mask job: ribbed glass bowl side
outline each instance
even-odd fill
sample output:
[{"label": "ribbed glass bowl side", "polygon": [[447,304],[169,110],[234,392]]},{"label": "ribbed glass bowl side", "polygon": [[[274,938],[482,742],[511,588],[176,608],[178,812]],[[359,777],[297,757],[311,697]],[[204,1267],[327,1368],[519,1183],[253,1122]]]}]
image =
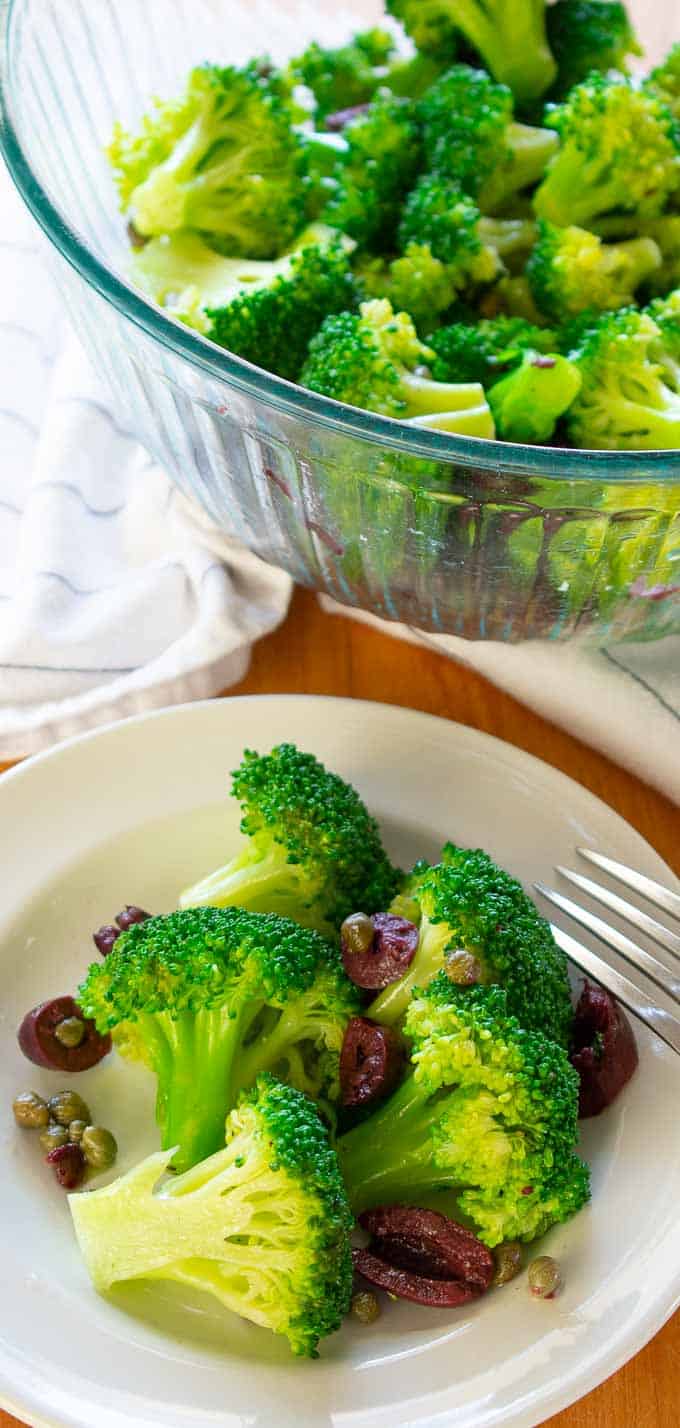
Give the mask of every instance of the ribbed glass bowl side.
[{"label": "ribbed glass bowl side", "polygon": [[126,240],[102,151],[116,117],[134,123],[152,93],[170,93],[192,60],[207,57],[240,59],[267,48],[278,58],[316,32],[337,40],[355,24],[378,16],[379,5],[248,4],[234,0],[47,0],[11,0],[3,15],[3,146],[18,183],[49,235],[54,264],[73,319],[95,363],[112,388],[121,418],[167,468],[186,495],[198,499],[220,526],[300,581],[377,614],[473,639],[573,638],[652,639],[680,629],[680,452],[629,457],[511,448],[410,433],[383,420],[346,413],[225,357],[148,307],[119,283],[125,272]]}]

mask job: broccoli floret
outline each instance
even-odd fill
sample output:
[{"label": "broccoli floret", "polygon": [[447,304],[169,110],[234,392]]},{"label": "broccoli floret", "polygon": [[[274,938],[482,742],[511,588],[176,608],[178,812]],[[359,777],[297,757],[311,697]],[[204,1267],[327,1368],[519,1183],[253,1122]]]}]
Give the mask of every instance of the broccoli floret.
[{"label": "broccoli floret", "polygon": [[517,880],[500,868],[482,850],[465,850],[448,843],[443,850],[441,863],[431,868],[419,865],[408,885],[408,895],[416,900],[421,912],[419,947],[407,974],[383,990],[372,1002],[366,1015],[387,1024],[395,1024],[405,1015],[414,987],[426,985],[444,965],[447,951],[466,949],[480,961],[484,981],[501,983],[507,993],[509,1010],[527,1030],[541,1031],[562,1045],[567,1045],[572,1015],[566,959],[554,941],[549,927]]},{"label": "broccoli floret", "polygon": [[663,298],[657,299],[650,304],[647,311],[659,329],[661,338],[652,346],[652,355],[662,366],[669,384],[676,392],[680,393],[680,287]]},{"label": "broccoli floret", "polygon": [[581,388],[581,376],[577,367],[565,357],[556,353],[544,354],[529,350],[524,353],[521,364],[491,387],[488,392],[488,399],[494,418],[498,434],[503,440],[539,444],[549,442],[559,421],[569,409]]},{"label": "broccoli floret", "polygon": [[428,337],[428,344],[437,355],[431,366],[433,376],[440,381],[480,382],[486,387],[496,382],[501,376],[519,365],[525,352],[529,350],[549,354],[558,349],[558,338],[554,331],[537,327],[523,319],[501,315],[492,319],[482,319],[475,325],[459,322],[441,328]]},{"label": "broccoli floret", "polygon": [[419,341],[413,322],[406,312],[394,314],[390,303],[384,299],[361,304],[359,316],[345,313],[327,319],[310,345],[309,356],[300,378],[303,385],[326,396],[387,416],[474,435],[493,437],[493,426],[482,388],[477,384],[440,384],[416,370],[430,361],[433,352]]},{"label": "broccoli floret", "polygon": [[476,201],[483,212],[494,212],[523,190],[539,181],[558,146],[558,140],[554,131],[518,123],[514,120],[512,94],[506,86],[495,82],[483,71],[460,64],[452,67],[424,96],[418,106],[423,129],[425,153],[430,170],[455,180]]},{"label": "broccoli floret", "polygon": [[540,309],[559,324],[585,310],[603,311],[632,304],[636,290],[660,268],[662,260],[658,245],[648,236],[605,245],[597,235],[574,225],[563,228],[541,220],[537,242],[530,256],[526,270],[534,297]]},{"label": "broccoli floret", "polygon": [[223,257],[213,251],[197,234],[185,233],[150,240],[132,259],[131,272],[138,285],[171,315],[242,358],[292,380],[298,377],[309,341],[326,315],[354,306],[357,298],[348,255],[354,245],[333,230],[315,224],[303,233],[295,248],[282,258],[271,262]]},{"label": "broccoli floret", "polygon": [[140,135],[130,135],[118,124],[107,152],[118,184],[122,207],[142,236],[173,233],[184,227],[202,232],[214,246],[231,255],[267,259],[278,255],[302,224],[304,192],[297,139],[277,89],[262,78],[256,65],[238,69],[204,65],[191,70],[184,94],[174,101],[157,103],[155,111],[144,119]]},{"label": "broccoli floret", "polygon": [[641,88],[631,79],[621,75],[594,73],[573,89],[563,104],[552,109],[548,121],[558,131],[562,144],[533,200],[537,215],[559,225],[591,226],[594,220],[614,212],[631,212],[642,220],[658,216],[680,185],[680,129],[669,108],[653,90]]},{"label": "broccoli floret", "polygon": [[644,234],[656,243],[661,255],[661,265],[646,283],[649,291],[663,295],[680,286],[680,214],[664,214],[659,218],[644,225]]},{"label": "broccoli floret", "polygon": [[674,45],[663,63],[651,72],[646,87],[657,92],[665,103],[672,111],[676,119],[680,120],[680,41]]},{"label": "broccoli floret", "polygon": [[627,56],[642,53],[624,5],[617,0],[558,0],[546,7],[546,21],[548,41],[559,70],[548,96],[551,100],[561,100],[578,84],[595,70],[605,73],[610,70],[627,71]]},{"label": "broccoli floret", "polygon": [[176,1169],[186,1169],[222,1144],[225,1115],[235,1103],[238,1092],[252,1084],[260,1072],[274,1070],[315,1097],[334,1099],[338,1092],[339,1054],[347,1021],[357,1008],[357,993],[343,971],[338,950],[314,932],[284,918],[232,908],[205,907],[180,911],[146,920],[121,935],[106,960],[92,965],[77,997],[82,1011],[103,1032],[110,1032],[120,1053],[147,1066],[158,1077],[157,1113],[163,1149],[179,1147],[173,1158]]},{"label": "broccoli floret", "polygon": [[361,292],[366,300],[379,298],[387,300],[396,313],[407,309],[418,331],[427,330],[442,314],[447,313],[456,299],[457,290],[447,265],[434,256],[428,244],[409,243],[402,255],[394,259],[376,258],[364,255],[355,266],[355,276]]},{"label": "broccoli floret", "polygon": [[337,1163],[313,1104],[303,1095],[265,1075],[228,1116],[225,1146],[184,1174],[163,1179],[170,1157],[167,1151],[153,1154],[115,1182],[94,1192],[69,1196],[69,1203],[79,1246],[96,1289],[103,1293],[122,1280],[170,1280],[212,1295],[229,1309],[251,1322],[287,1337],[294,1354],[316,1358],[318,1341],[339,1328],[349,1306],[353,1278],[349,1237],[352,1220]]},{"label": "broccoli floret", "polygon": [[460,33],[481,57],[495,78],[508,85],[519,100],[529,101],[544,93],[555,78],[556,66],[547,41],[544,0],[388,0],[388,10],[402,22],[418,48],[438,54],[447,53],[455,54],[456,34]]},{"label": "broccoli floret", "polygon": [[673,376],[674,364],[668,364],[669,345],[656,321],[648,312],[629,308],[605,314],[584,328],[570,356],[578,365],[582,378],[581,390],[567,417],[568,432],[574,444],[583,448],[633,450],[680,448],[680,392]]},{"label": "broccoli floret", "polygon": [[[404,252],[410,244],[428,245],[435,258],[446,264],[454,293],[493,281],[503,271],[497,250],[485,242],[480,229],[480,214],[476,205],[456,182],[438,174],[423,175],[406,199],[398,233],[398,242]],[[496,220],[492,227],[501,229],[500,221]]]},{"label": "broccoli floret", "polygon": [[343,131],[344,151],[339,156],[332,175],[334,191],[322,215],[325,222],[340,229],[365,246],[383,251],[389,247],[397,224],[402,200],[414,181],[421,159],[421,142],[414,107],[410,102],[387,95],[378,95],[363,114],[354,119]]},{"label": "broccoli floret", "polygon": [[453,54],[436,56],[419,52],[409,58],[397,58],[390,64],[384,83],[397,98],[419,99],[441,76],[453,58]]},{"label": "broccoli floret", "polygon": [[385,907],[396,889],[400,875],[390,862],[381,842],[379,829],[355,789],[336,774],[327,771],[314,756],[284,742],[265,755],[246,750],[241,764],[232,776],[232,791],[242,808],[241,832],[246,836],[243,848],[231,861],[183,893],[179,905],[246,906],[256,911],[276,912],[333,937],[346,916],[360,908],[370,914]]},{"label": "broccoli floret", "polygon": [[370,99],[381,84],[387,82],[388,64],[394,50],[394,39],[387,31],[375,28],[355,35],[349,43],[338,48],[326,48],[313,41],[300,57],[291,60],[289,72],[294,81],[304,84],[314,93],[317,109],[317,122],[322,122],[328,114],[362,104]]},{"label": "broccoli floret", "polygon": [[454,1191],[459,1210],[470,1219],[476,1232],[490,1247],[510,1238],[531,1241],[553,1224],[567,1219],[584,1205],[589,1197],[588,1169],[573,1153],[577,1135],[578,1079],[563,1048],[540,1033],[527,1031],[508,1013],[506,993],[498,987],[455,988],[443,972],[425,989],[414,992],[405,1024],[406,1037],[412,1042],[411,1066],[402,1085],[372,1116],[340,1138],[337,1153],[354,1212],[375,1204],[414,1200],[439,1188]]}]

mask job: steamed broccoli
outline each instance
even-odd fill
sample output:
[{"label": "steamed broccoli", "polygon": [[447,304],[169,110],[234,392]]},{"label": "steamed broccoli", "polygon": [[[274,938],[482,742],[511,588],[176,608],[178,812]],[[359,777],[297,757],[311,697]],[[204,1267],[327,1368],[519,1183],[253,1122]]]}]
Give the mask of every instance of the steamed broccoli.
[{"label": "steamed broccoli", "polygon": [[672,47],[663,63],[651,72],[646,87],[655,90],[670,109],[678,121],[680,121],[680,41]]},{"label": "steamed broccoli", "polygon": [[232,791],[242,807],[241,832],[246,836],[243,848],[231,861],[182,894],[179,905],[246,906],[256,911],[275,912],[333,936],[346,916],[360,908],[370,914],[385,907],[394,893],[400,876],[391,864],[382,846],[379,830],[356,791],[338,775],[330,772],[313,756],[285,742],[263,756],[248,750],[232,778]]},{"label": "steamed broccoli", "polygon": [[595,70],[605,73],[610,70],[627,71],[627,56],[643,53],[624,5],[618,0],[558,0],[546,7],[546,21],[548,41],[559,70],[548,96],[551,100],[561,100],[578,84]]},{"label": "steamed broccoli", "polygon": [[321,1099],[337,1096],[340,1050],[347,1021],[357,1008],[357,993],[342,969],[339,952],[314,932],[284,918],[232,908],[208,907],[181,911],[148,919],[121,934],[106,961],[92,965],[78,993],[79,1006],[102,1032],[110,1032],[122,1055],[145,1064],[158,1077],[157,1114],[163,1148],[180,1147],[172,1161],[177,1169],[186,1169],[222,1144],[224,1120],[239,1091],[251,1084],[262,1071],[276,1070],[299,1088]]},{"label": "steamed broccoli", "polygon": [[594,73],[572,90],[563,104],[554,108],[548,121],[558,131],[562,144],[533,200],[537,215],[559,225],[590,226],[595,220],[613,212],[630,212],[641,220],[657,217],[680,185],[680,127],[668,107],[653,90],[641,88],[623,75]]},{"label": "steamed broccoli", "polygon": [[240,69],[203,65],[191,71],[184,94],[174,101],[157,102],[155,111],[144,119],[140,135],[130,135],[118,124],[108,151],[119,189],[121,204],[139,234],[149,236],[173,233],[185,227],[202,232],[214,246],[231,255],[266,259],[279,255],[303,221],[303,191],[298,142],[280,94],[261,75],[255,63]]},{"label": "steamed broccoli", "polygon": [[354,1213],[369,1206],[403,1200],[410,1204],[434,1190],[449,1189],[455,1193],[459,1210],[470,1219],[478,1236],[491,1247],[507,1239],[533,1240],[552,1224],[566,1220],[585,1204],[589,1195],[588,1170],[573,1152],[577,1134],[578,1078],[562,1048],[538,1032],[525,1031],[508,1012],[506,992],[498,987],[455,988],[443,972],[426,989],[415,992],[408,1009],[404,1032],[412,1044],[411,1067],[403,1083],[386,1103],[338,1141],[338,1155]]},{"label": "steamed broccoli", "polygon": [[335,231],[316,224],[305,231],[289,254],[273,262],[221,257],[205,244],[198,235],[186,232],[150,240],[133,258],[130,269],[138,285],[173,317],[193,328],[228,350],[281,376],[295,380],[306,356],[308,342],[326,315],[354,306],[357,299],[347,254],[354,245]]},{"label": "steamed broccoli", "polygon": [[583,311],[615,309],[632,303],[635,291],[661,267],[662,258],[658,247],[651,237],[641,237],[617,243],[605,244],[595,234],[576,226],[561,228],[542,220],[537,242],[529,258],[526,271],[536,303],[553,321],[562,322]]},{"label": "steamed broccoli", "polygon": [[652,346],[652,356],[660,363],[673,390],[680,394],[680,287],[661,298],[654,300],[646,310],[659,329],[661,339]]},{"label": "steamed broccoli", "polygon": [[478,208],[455,181],[436,174],[422,176],[406,199],[398,232],[398,243],[403,252],[412,244],[428,245],[434,257],[446,265],[454,292],[493,281],[503,269],[496,249],[484,241],[482,226],[484,221],[501,235],[503,231],[501,221],[481,220]]},{"label": "steamed broccoli", "polygon": [[420,938],[417,953],[407,973],[382,991],[372,1002],[366,1015],[386,1024],[395,1024],[405,1015],[414,988],[428,983],[444,964],[448,951],[466,949],[480,961],[484,981],[501,983],[507,994],[509,1010],[527,1030],[539,1031],[563,1045],[567,1045],[572,1013],[565,958],[553,939],[549,927],[517,880],[494,864],[482,850],[465,850],[448,843],[443,850],[441,863],[433,867],[418,864],[403,890],[420,909]]},{"label": "steamed broccoli", "polygon": [[581,387],[581,376],[577,367],[565,357],[556,353],[544,354],[530,350],[524,353],[521,364],[491,387],[487,395],[499,436],[507,441],[535,444],[543,444],[549,442],[559,421],[570,408]]},{"label": "steamed broccoli", "polygon": [[324,395],[395,418],[418,421],[424,425],[486,437],[493,437],[493,423],[480,385],[439,383],[416,370],[431,359],[431,350],[420,342],[411,318],[404,312],[395,315],[388,300],[376,300],[361,305],[358,317],[349,313],[327,318],[310,345],[309,356],[300,378],[302,384]]},{"label": "steamed broccoli", "polygon": [[387,300],[395,312],[402,312],[406,307],[418,331],[427,330],[442,314],[447,313],[456,299],[457,290],[447,265],[433,255],[431,248],[428,244],[409,243],[401,255],[393,259],[364,256],[357,262],[354,272],[362,296],[368,301],[379,298]]},{"label": "steamed broccoli", "polygon": [[680,448],[680,395],[672,353],[672,343],[650,313],[629,308],[606,314],[584,326],[570,355],[579,367],[582,378],[581,390],[567,417],[568,430],[573,443],[584,448],[631,450]]},{"label": "steamed broccoli", "polygon": [[649,279],[647,285],[650,291],[663,295],[680,286],[680,214],[668,213],[644,225],[644,234],[655,242],[659,249],[661,257],[661,266]]},{"label": "steamed broccoli", "polygon": [[317,110],[317,122],[322,122],[331,113],[360,105],[370,100],[378,87],[386,80],[388,63],[394,50],[394,39],[387,31],[375,28],[355,35],[349,43],[337,48],[324,47],[315,42],[311,43],[303,54],[290,61],[289,72],[293,80],[306,86],[313,92]]},{"label": "steamed broccoli", "polygon": [[447,177],[460,184],[484,212],[494,212],[516,195],[540,180],[559,143],[553,130],[529,126],[514,121],[512,95],[507,86],[495,82],[483,71],[460,64],[454,66],[424,95],[419,105],[427,163],[431,171]]},{"label": "steamed broccoli", "polygon": [[397,224],[402,199],[414,181],[421,159],[420,137],[413,104],[386,94],[377,96],[364,113],[356,117],[342,132],[343,152],[339,154],[332,176],[334,190],[322,215],[324,221],[348,234],[363,246],[371,248],[388,246]]},{"label": "steamed broccoli", "polygon": [[388,10],[402,22],[418,48],[438,54],[455,53],[457,32],[461,34],[480,56],[494,77],[510,87],[519,100],[528,101],[544,93],[555,77],[556,65],[547,43],[544,0],[388,0]]},{"label": "steamed broccoli", "polygon": [[70,1195],[69,1203],[79,1246],[96,1289],[104,1293],[117,1283],[130,1280],[172,1280],[210,1294],[241,1317],[287,1338],[295,1354],[316,1358],[318,1341],[338,1328],[349,1307],[352,1279],[349,1233],[352,1221],[337,1164],[313,1105],[300,1093],[264,1075],[228,1116],[225,1147],[180,1176],[162,1179],[170,1158],[167,1151],[153,1154],[118,1180],[91,1193]]},{"label": "steamed broccoli", "polygon": [[492,319],[482,319],[474,325],[460,321],[439,329],[426,339],[436,355],[431,365],[432,375],[439,381],[479,382],[486,387],[496,382],[500,376],[518,366],[527,350],[549,354],[558,349],[557,333],[548,329],[539,328],[524,319],[502,315]]}]

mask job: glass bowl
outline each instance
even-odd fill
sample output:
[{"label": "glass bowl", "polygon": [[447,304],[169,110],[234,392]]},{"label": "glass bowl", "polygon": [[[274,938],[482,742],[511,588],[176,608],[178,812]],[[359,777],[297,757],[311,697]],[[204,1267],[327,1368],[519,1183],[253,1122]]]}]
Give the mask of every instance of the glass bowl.
[{"label": "glass bowl", "polygon": [[206,59],[237,63],[265,50],[280,60],[314,36],[337,43],[355,26],[377,21],[381,6],[362,0],[339,6],[330,0],[4,0],[0,7],[0,140],[14,180],[45,233],[68,309],[96,367],[111,386],[121,418],[166,468],[185,494],[200,501],[219,526],[302,583],[383,617],[472,639],[648,639],[680,631],[680,452],[626,454],[515,446],[419,430],[318,397],[227,354],[155,309],[126,281],[127,239],[103,151],[116,118],[134,125],[153,94],[172,94],[191,63]]}]

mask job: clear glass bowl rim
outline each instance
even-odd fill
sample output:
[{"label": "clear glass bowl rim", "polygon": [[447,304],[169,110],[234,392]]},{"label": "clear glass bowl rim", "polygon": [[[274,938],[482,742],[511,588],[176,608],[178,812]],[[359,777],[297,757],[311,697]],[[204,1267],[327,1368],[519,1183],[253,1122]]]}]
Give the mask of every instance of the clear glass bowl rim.
[{"label": "clear glass bowl rim", "polygon": [[23,200],[55,249],[105,301],[164,347],[218,381],[226,379],[241,392],[257,400],[267,402],[290,417],[304,419],[331,429],[338,435],[357,438],[412,456],[460,466],[492,467],[496,473],[528,472],[546,481],[635,482],[680,485],[680,450],[625,452],[530,446],[460,436],[420,429],[325,398],[267,372],[231,354],[164,314],[103,262],[74,229],[38,180],[19,138],[12,116],[11,59],[13,18],[24,0],[0,0],[0,153]]}]

